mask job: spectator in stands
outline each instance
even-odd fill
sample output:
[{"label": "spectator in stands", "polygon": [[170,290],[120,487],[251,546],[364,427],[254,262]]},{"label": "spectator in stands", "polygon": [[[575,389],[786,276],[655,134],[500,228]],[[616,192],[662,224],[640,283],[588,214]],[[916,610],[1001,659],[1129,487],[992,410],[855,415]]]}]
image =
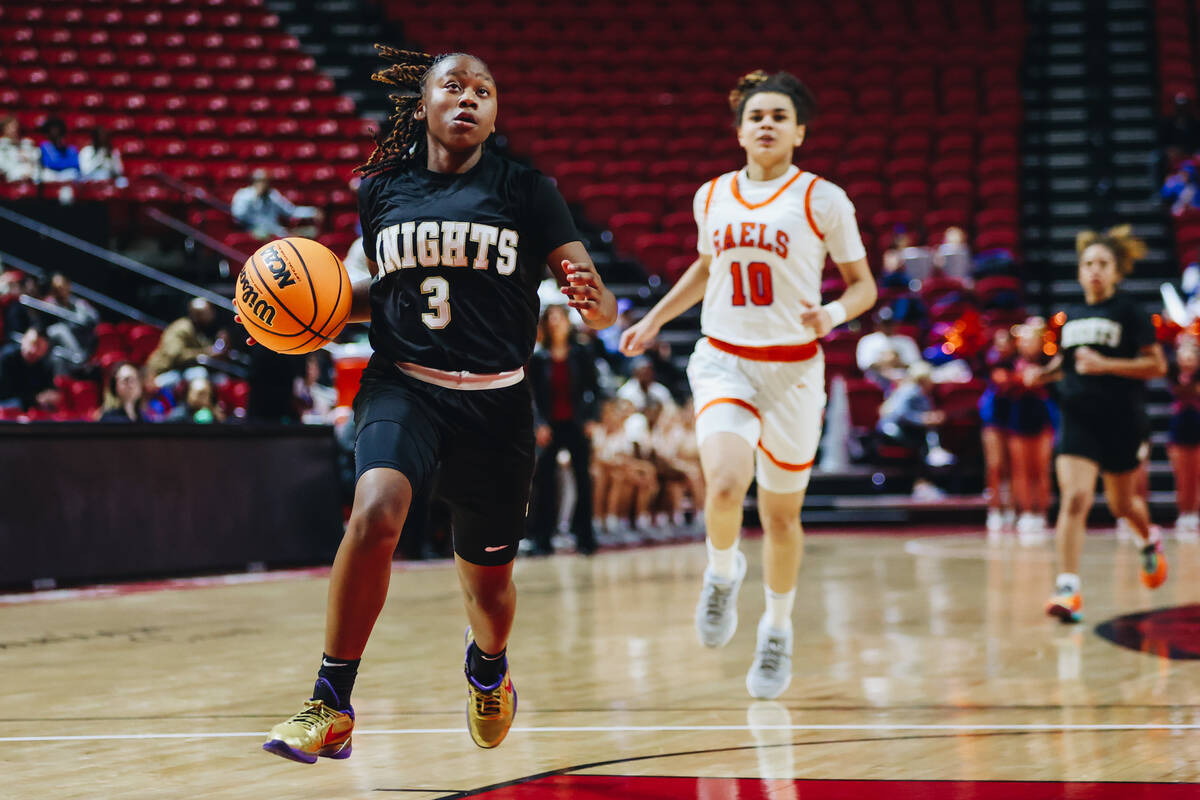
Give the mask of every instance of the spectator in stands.
[{"label": "spectator in stands", "polygon": [[188,315],[174,321],[164,330],[156,350],[150,354],[146,363],[158,378],[160,385],[177,383],[181,378],[190,380],[208,374],[202,367],[197,371],[193,371],[201,356],[218,357],[224,356],[227,351],[227,339],[217,329],[214,309],[208,301],[202,298],[195,298],[189,303]]},{"label": "spectator in stands", "polygon": [[696,518],[692,529],[703,535],[704,485],[694,424],[694,410],[690,398],[675,412],[661,412],[652,432],[652,440],[655,463],[658,469],[658,477],[662,490],[660,494],[663,518],[655,522],[659,529],[671,528],[676,532],[685,531],[684,498],[688,498]]},{"label": "spectator in stands", "polygon": [[189,381],[185,404],[173,408],[166,418],[166,422],[179,422],[205,424],[224,421],[224,415],[214,402],[214,393],[212,385],[207,378],[195,378]]},{"label": "spectator in stands", "polygon": [[[48,294],[44,297],[45,302],[55,306],[74,319],[52,323],[48,328],[48,332],[57,345],[67,347],[85,358],[91,352],[95,337],[95,327],[99,320],[99,314],[92,305],[72,293],[72,284],[69,278],[58,271],[51,276]],[[61,335],[57,337],[54,328],[62,328]]]},{"label": "spectator in stands", "polygon": [[119,151],[112,146],[109,132],[100,126],[93,130],[90,143],[83,148],[79,155],[81,179],[85,181],[114,181],[119,185],[127,185],[124,175],[123,165]]},{"label": "spectator in stands", "polygon": [[11,343],[0,349],[0,406],[17,407],[26,410],[33,408],[52,410],[60,405],[61,395],[54,385],[54,374],[49,359],[50,343],[43,328],[32,324],[24,333],[19,343]]},{"label": "spectator in stands", "polygon": [[528,374],[533,393],[536,422],[535,433],[539,452],[533,478],[533,491],[528,518],[528,532],[536,555],[553,553],[551,538],[554,532],[559,494],[555,486],[559,451],[566,450],[570,455],[577,496],[572,522],[577,551],[587,554],[595,551],[596,543],[592,519],[591,446],[588,431],[597,421],[599,393],[595,363],[585,348],[575,342],[567,306],[561,303],[546,307],[541,316],[539,331],[539,346],[530,360]]},{"label": "spectator in stands", "polygon": [[337,391],[325,377],[322,361],[322,357],[328,358],[328,354],[319,351],[308,354],[305,360],[305,371],[303,377],[297,377],[294,382],[294,399],[302,422],[308,424],[329,424],[333,422],[333,411],[337,404]]},{"label": "spectator in stands", "polygon": [[20,137],[20,125],[16,117],[11,115],[0,117],[0,180],[11,182],[30,180],[35,176],[39,162],[39,151],[31,139]]},{"label": "spectator in stands", "polygon": [[906,270],[904,259],[899,248],[893,247],[885,250],[881,258],[881,274],[879,282],[882,287],[907,289],[910,280]]},{"label": "spectator in stands", "polygon": [[140,378],[142,385],[142,412],[149,422],[163,422],[177,403],[174,386],[170,385],[159,386],[154,373],[149,367],[144,365],[140,371]]},{"label": "spectator in stands", "polygon": [[[922,462],[932,467],[946,466],[954,461],[954,457],[941,447],[936,429],[946,421],[945,412],[934,408],[932,370],[931,366],[923,361],[918,361],[909,366],[906,377],[885,400],[880,409],[878,431],[887,441],[904,446],[920,454]],[[927,493],[929,489],[914,489],[916,495]]]},{"label": "spectator in stands", "polygon": [[105,397],[99,418],[100,422],[130,423],[150,421],[143,409],[143,388],[140,370],[130,362],[124,361],[118,363],[110,372],[105,388]]},{"label": "spectator in stands", "polygon": [[67,127],[61,118],[51,117],[42,125],[46,139],[40,144],[40,181],[47,182],[74,181],[80,178],[80,162],[78,148],[67,143]]},{"label": "spectator in stands", "polygon": [[1185,93],[1180,92],[1175,95],[1173,113],[1163,123],[1162,135],[1163,145],[1166,149],[1169,163],[1174,164],[1196,152],[1200,147],[1200,118],[1190,97]]},{"label": "spectator in stands", "polygon": [[603,516],[592,521],[601,544],[633,544],[641,540],[629,521],[635,508],[639,511],[648,510],[651,500],[658,490],[654,466],[640,456],[648,442],[649,429],[644,416],[636,412],[631,401],[617,398],[605,404],[601,413],[601,424],[592,429],[593,446],[594,514]]},{"label": "spectator in stands", "polygon": [[283,223],[291,219],[312,221],[319,225],[319,210],[313,207],[295,205],[277,190],[272,188],[269,174],[260,168],[252,173],[252,181],[250,185],[237,190],[232,199],[232,216],[253,235],[264,240],[289,235],[289,228]]},{"label": "spectator in stands", "polygon": [[673,355],[671,343],[663,339],[659,339],[652,348],[648,350],[646,356],[652,363],[655,375],[662,384],[667,387],[677,404],[686,399],[690,393],[690,388],[685,371],[676,366],[673,360]]},{"label": "spectator in stands", "polygon": [[921,351],[914,339],[908,336],[897,332],[894,311],[886,306],[879,309],[875,316],[878,329],[860,339],[856,347],[856,363],[865,377],[880,386],[887,393],[897,381],[902,379],[908,367],[921,360]]},{"label": "spectator in stands", "polygon": [[1182,162],[1177,170],[1168,176],[1161,190],[1160,194],[1164,201],[1169,202],[1171,214],[1175,216],[1181,216],[1189,210],[1200,207],[1200,181],[1197,177],[1196,164],[1191,160]]},{"label": "spectator in stands", "polygon": [[629,400],[637,411],[644,411],[650,399],[654,399],[665,408],[674,409],[676,405],[671,392],[662,384],[656,381],[654,365],[650,359],[644,356],[636,359],[632,366],[632,375],[617,392],[618,398]]},{"label": "spectator in stands", "polygon": [[6,303],[3,329],[9,337],[15,334],[24,332],[35,320],[35,313],[19,301],[22,296],[26,296],[39,299],[46,294],[40,281],[32,275],[17,273],[19,277],[9,283],[10,289]]},{"label": "spectator in stands", "polygon": [[944,232],[941,244],[937,248],[933,257],[933,265],[941,270],[942,274],[947,277],[965,280],[969,278],[973,266],[972,261],[971,251],[967,243],[966,233],[959,227],[951,226]]}]

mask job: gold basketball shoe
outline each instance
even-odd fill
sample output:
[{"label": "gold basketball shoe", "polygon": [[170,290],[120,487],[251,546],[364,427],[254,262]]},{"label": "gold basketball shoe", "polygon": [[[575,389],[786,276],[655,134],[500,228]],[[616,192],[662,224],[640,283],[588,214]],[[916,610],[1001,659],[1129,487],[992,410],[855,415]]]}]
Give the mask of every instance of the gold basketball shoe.
[{"label": "gold basketball shoe", "polygon": [[319,757],[338,759],[348,758],[352,752],[351,737],[354,725],[354,713],[351,707],[344,712],[333,709],[320,700],[309,700],[304,702],[304,709],[271,729],[268,739],[263,745],[264,750],[294,761],[311,764],[316,762]]},{"label": "gold basketball shoe", "polygon": [[517,693],[512,681],[509,667],[505,656],[502,676],[494,685],[486,686],[478,682],[471,674],[469,668],[469,650],[472,643],[471,629],[466,630],[467,658],[464,669],[468,684],[467,724],[470,735],[476,745],[482,748],[494,748],[504,740],[512,724],[517,709]]}]

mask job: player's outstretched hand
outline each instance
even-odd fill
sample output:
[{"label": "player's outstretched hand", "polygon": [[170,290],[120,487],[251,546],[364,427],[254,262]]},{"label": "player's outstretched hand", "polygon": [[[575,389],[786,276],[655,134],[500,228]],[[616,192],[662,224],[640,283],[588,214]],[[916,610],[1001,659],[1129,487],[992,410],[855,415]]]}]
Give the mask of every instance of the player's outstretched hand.
[{"label": "player's outstretched hand", "polygon": [[812,330],[818,339],[828,335],[833,328],[833,323],[829,313],[821,306],[813,304],[805,300],[801,300],[804,310],[801,315],[802,322]]},{"label": "player's outstretched hand", "polygon": [[660,330],[660,326],[654,323],[650,318],[646,317],[628,328],[621,335],[619,346],[621,353],[629,357],[640,355],[653,343]]},{"label": "player's outstretched hand", "polygon": [[[248,335],[245,341],[248,346],[254,346],[256,343],[256,341]],[[242,319],[241,321],[240,315],[235,314],[235,320],[238,324],[242,324]]]}]

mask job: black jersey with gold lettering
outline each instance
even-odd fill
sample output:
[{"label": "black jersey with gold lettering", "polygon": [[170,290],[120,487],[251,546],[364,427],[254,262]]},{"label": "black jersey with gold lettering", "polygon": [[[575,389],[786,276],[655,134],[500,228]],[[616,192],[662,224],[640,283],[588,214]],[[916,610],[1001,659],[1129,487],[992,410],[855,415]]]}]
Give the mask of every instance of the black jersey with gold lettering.
[{"label": "black jersey with gold lettering", "polygon": [[371,342],[376,352],[391,360],[414,363],[441,370],[493,373],[519,368],[527,362],[535,343],[539,305],[536,289],[545,272],[546,257],[556,248],[579,238],[569,211],[553,183],[543,174],[487,151],[470,171],[460,174],[434,173],[420,165],[407,165],[365,178],[358,191],[365,254],[379,265],[371,290]]},{"label": "black jersey with gold lettering", "polygon": [[1102,355],[1117,358],[1135,358],[1145,346],[1155,343],[1155,334],[1150,315],[1139,307],[1136,301],[1124,293],[1118,292],[1107,300],[1093,305],[1081,304],[1068,309],[1060,337],[1063,360],[1063,375],[1059,389],[1061,402],[1067,406],[1103,408],[1115,412],[1131,411],[1141,413],[1145,381],[1113,375],[1080,375],[1075,368],[1075,351],[1080,347],[1090,347]]}]

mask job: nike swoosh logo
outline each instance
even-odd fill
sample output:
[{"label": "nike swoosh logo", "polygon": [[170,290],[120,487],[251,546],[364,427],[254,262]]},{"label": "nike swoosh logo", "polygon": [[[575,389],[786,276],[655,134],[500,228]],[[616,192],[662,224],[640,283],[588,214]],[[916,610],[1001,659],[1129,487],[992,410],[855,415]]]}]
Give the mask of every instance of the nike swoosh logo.
[{"label": "nike swoosh logo", "polygon": [[329,667],[343,667],[348,666],[348,664],[342,663],[332,663],[327,661],[323,659],[322,666]]},{"label": "nike swoosh logo", "polygon": [[502,545],[500,546],[484,547],[485,552],[496,552],[505,549],[510,545]]}]

